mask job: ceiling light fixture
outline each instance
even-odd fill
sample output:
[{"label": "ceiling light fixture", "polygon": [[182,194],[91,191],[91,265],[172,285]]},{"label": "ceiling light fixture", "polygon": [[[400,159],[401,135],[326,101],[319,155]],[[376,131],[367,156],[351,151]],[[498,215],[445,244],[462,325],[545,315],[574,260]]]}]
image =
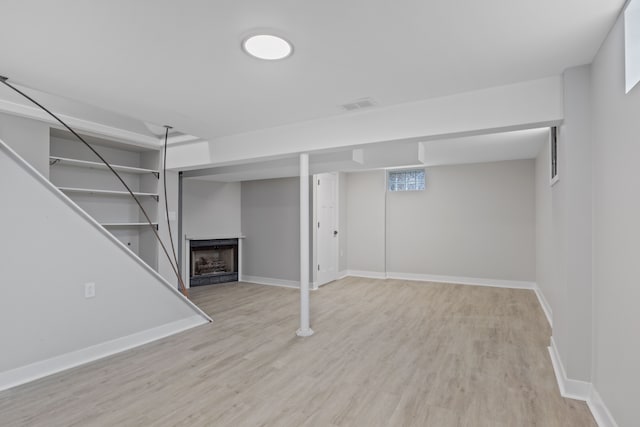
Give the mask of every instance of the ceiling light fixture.
[{"label": "ceiling light fixture", "polygon": [[290,42],[278,36],[266,34],[259,34],[247,38],[242,42],[242,47],[245,52],[254,57],[265,60],[277,60],[286,58],[291,55],[293,51],[293,47]]}]

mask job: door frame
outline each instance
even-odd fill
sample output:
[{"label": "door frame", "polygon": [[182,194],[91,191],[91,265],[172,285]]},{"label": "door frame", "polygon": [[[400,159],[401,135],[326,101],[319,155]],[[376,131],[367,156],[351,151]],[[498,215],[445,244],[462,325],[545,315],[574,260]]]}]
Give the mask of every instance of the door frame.
[{"label": "door frame", "polygon": [[[339,180],[341,175],[337,172],[329,172],[331,173],[317,174],[312,175],[311,186],[312,195],[311,224],[311,255],[312,259],[310,264],[312,289],[316,290],[325,283],[319,285],[318,278],[318,244],[319,244],[317,223],[318,221],[318,187],[317,183],[320,175],[332,174],[335,178],[335,190],[334,194],[335,200],[335,227],[340,234],[340,209],[339,202],[340,198],[339,194],[340,184]],[[336,238],[335,263],[335,280],[339,279],[340,245],[340,235]]]}]

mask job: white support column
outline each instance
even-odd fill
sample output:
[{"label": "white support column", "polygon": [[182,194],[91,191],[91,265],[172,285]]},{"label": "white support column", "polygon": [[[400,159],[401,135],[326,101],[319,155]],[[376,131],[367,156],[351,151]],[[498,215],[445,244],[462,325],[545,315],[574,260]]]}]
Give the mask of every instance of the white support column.
[{"label": "white support column", "polygon": [[309,287],[309,159],[308,154],[304,153],[300,155],[300,327],[295,334],[301,337],[306,337],[310,336],[315,332],[310,328]]}]

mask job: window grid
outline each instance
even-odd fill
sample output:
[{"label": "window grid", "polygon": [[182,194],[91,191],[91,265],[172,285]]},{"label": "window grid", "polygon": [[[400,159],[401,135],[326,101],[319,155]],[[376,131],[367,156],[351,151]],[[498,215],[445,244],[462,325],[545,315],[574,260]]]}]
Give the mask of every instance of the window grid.
[{"label": "window grid", "polygon": [[388,190],[392,192],[405,191],[420,191],[425,189],[425,169],[416,169],[413,170],[390,171],[388,174]]}]

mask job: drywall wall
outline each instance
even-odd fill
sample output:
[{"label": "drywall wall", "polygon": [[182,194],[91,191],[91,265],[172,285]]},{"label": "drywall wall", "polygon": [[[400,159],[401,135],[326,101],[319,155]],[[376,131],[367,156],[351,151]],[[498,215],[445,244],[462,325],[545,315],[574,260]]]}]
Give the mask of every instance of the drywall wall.
[{"label": "drywall wall", "polygon": [[261,278],[276,279],[283,283],[298,286],[300,279],[300,227],[299,223],[300,209],[300,178],[282,178],[268,180],[246,181],[241,183],[241,214],[242,234],[246,237],[243,243],[242,263],[243,267],[243,276],[251,276]]},{"label": "drywall wall", "polygon": [[[0,361],[0,386],[6,386],[46,374],[78,361],[77,354],[93,347],[92,358],[103,356],[118,349],[115,343],[120,339],[135,336],[163,327],[166,333],[175,333],[178,329],[208,322],[207,317],[147,266],[142,263],[114,238],[54,187],[48,180],[19,158],[5,144],[0,144],[0,194],[4,203],[0,213],[0,267],[5,285],[0,303],[0,324],[13,326],[0,328],[0,341],[3,349]],[[95,283],[95,298],[85,298],[85,283]],[[73,363],[59,360],[70,354],[76,354]],[[128,346],[144,343],[129,338]],[[105,354],[94,349],[100,347]]]},{"label": "drywall wall", "polygon": [[183,231],[186,236],[196,238],[204,238],[214,236],[236,236],[241,234],[241,183],[237,182],[231,183],[217,182],[194,179],[183,179]]},{"label": "drywall wall", "polygon": [[554,262],[556,249],[553,226],[553,215],[552,194],[550,172],[550,140],[548,138],[535,159],[535,177],[536,241],[536,283],[545,300],[552,324],[555,316],[552,307],[559,307],[558,301],[561,296],[561,288],[554,285],[559,281],[556,277],[557,270]]},{"label": "drywall wall", "polygon": [[348,271],[370,272],[381,275],[385,274],[385,171],[378,170],[359,173],[347,173],[347,227],[348,231],[347,240]]},{"label": "drywall wall", "polygon": [[48,124],[35,120],[0,113],[0,138],[45,177],[49,177],[49,165],[48,161],[49,153],[49,136],[50,128]]},{"label": "drywall wall", "polygon": [[624,68],[624,30],[622,20],[619,19],[600,49],[592,65],[591,74],[593,165],[593,307],[594,311],[593,374],[592,382],[620,427],[637,425],[640,415],[637,403],[637,388],[640,377],[640,341],[637,336],[640,325],[640,311],[638,307],[640,296],[638,255],[640,251],[640,200],[637,189],[640,178],[638,163],[640,156],[640,85],[625,95]]},{"label": "drywall wall", "polygon": [[558,76],[485,89],[411,103],[374,109],[356,114],[342,115],[235,135],[225,136],[212,141],[201,141],[169,146],[168,167],[185,170],[273,156],[393,140],[407,140],[447,135],[458,135],[496,132],[546,124],[556,123],[562,119],[562,82]]},{"label": "drywall wall", "polygon": [[433,167],[426,168],[426,187],[424,191],[387,193],[387,272],[534,282],[535,278],[535,228],[534,163],[531,159],[510,161]]},{"label": "drywall wall", "polygon": [[[178,246],[179,242],[178,235],[178,172],[166,171],[168,217],[169,220],[167,224],[167,208],[165,204],[164,179],[161,172],[158,184],[159,201],[157,206],[158,210],[158,234],[169,254],[168,258],[160,244],[153,246],[157,248],[156,259],[158,273],[177,288],[179,288],[179,281],[174,268],[176,263],[174,257],[178,259]],[[154,244],[155,236],[151,233],[141,235],[142,243],[149,245]],[[172,248],[169,232],[169,227],[171,227],[171,236],[173,239],[173,246]],[[153,267],[155,265],[145,260]],[[175,268],[179,270],[180,266]]]},{"label": "drywall wall", "polygon": [[[586,381],[590,381],[591,373],[592,273],[592,155],[591,132],[590,66],[570,68],[563,73],[564,89],[565,120],[558,130],[558,142],[562,147],[563,157],[558,165],[564,169],[557,188],[565,188],[565,202],[566,221],[564,225],[565,250],[566,308],[559,310],[560,317],[554,325],[554,339],[568,378]],[[556,331],[562,335],[557,336]]]},{"label": "drywall wall", "polygon": [[568,379],[589,382],[591,378],[591,366],[592,280],[591,274],[592,256],[592,163],[590,97],[590,66],[570,68],[563,73],[565,108],[563,124],[558,127],[557,137],[558,157],[558,180],[550,186],[550,145],[548,140],[536,159],[536,185],[537,251],[536,255],[537,283],[553,312],[553,340]]},{"label": "drywall wall", "polygon": [[348,270],[381,274],[429,275],[529,282],[535,281],[535,229],[534,160],[517,160],[513,161],[463,165],[430,167],[426,169],[427,177],[426,191],[417,192],[386,193],[386,172],[382,170],[347,174],[347,237]]}]

